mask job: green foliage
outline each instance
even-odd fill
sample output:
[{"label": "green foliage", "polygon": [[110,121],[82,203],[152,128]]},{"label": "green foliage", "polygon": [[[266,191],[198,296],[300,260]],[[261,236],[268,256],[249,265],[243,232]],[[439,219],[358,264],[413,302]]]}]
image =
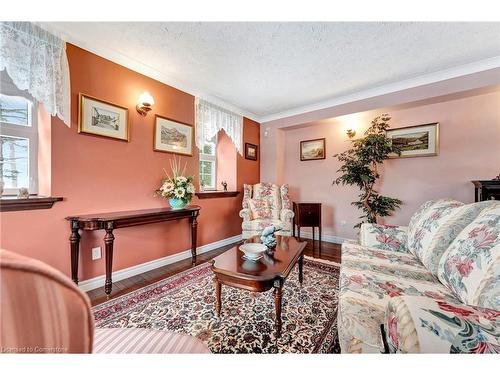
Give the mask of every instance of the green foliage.
[{"label": "green foliage", "polygon": [[374,188],[375,183],[380,176],[378,172],[378,165],[388,158],[391,153],[401,154],[401,150],[392,144],[391,139],[387,137],[386,132],[389,127],[389,122],[391,118],[388,114],[384,114],[372,120],[371,125],[366,131],[363,138],[352,140],[352,147],[348,150],[342,153],[334,155],[342,164],[338,171],[342,175],[333,181],[334,184],[351,185],[357,186],[361,191],[359,195],[359,201],[350,203],[363,211],[363,215],[359,217],[364,220],[354,227],[360,227],[362,222],[376,223],[378,217],[390,216],[402,203],[399,199],[387,197],[380,195]]}]

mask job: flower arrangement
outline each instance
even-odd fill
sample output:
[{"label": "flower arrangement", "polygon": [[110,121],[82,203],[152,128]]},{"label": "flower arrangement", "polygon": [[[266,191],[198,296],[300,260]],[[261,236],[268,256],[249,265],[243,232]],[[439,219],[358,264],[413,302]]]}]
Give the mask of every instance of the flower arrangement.
[{"label": "flower arrangement", "polygon": [[181,170],[180,158],[178,161],[175,157],[170,162],[171,175],[164,169],[166,177],[162,181],[160,188],[156,190],[156,194],[165,198],[169,199],[169,203],[173,209],[179,209],[185,207],[192,199],[195,190],[193,182],[194,178],[193,176],[185,176],[187,162]]}]

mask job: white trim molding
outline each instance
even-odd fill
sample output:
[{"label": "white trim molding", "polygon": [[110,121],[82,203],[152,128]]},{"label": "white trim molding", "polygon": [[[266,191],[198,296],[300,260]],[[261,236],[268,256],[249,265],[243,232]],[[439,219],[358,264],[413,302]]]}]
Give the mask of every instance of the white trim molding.
[{"label": "white trim molding", "polygon": [[[346,238],[338,236],[333,235],[325,234],[322,233],[321,240],[324,242],[334,243],[337,244],[341,244],[346,241],[352,241],[353,239]],[[306,231],[301,231],[301,238],[312,239],[312,232]],[[315,235],[315,240],[319,240],[317,233]]]},{"label": "white trim molding", "polygon": [[335,97],[310,105],[298,107],[269,115],[260,116],[258,120],[262,125],[266,125],[266,123],[285,118],[300,115],[307,113],[326,109],[340,105],[376,97],[413,88],[435,83],[480,72],[498,68],[500,67],[500,56],[493,57],[454,67],[418,76],[384,85],[362,90],[346,96]]},{"label": "white trim molding", "polygon": [[[191,250],[189,249],[184,251],[144,263],[127,268],[116,271],[112,273],[112,278],[114,282],[126,279],[139,274],[144,273],[157,268],[177,262],[191,257]],[[199,255],[216,249],[221,247],[241,241],[242,237],[240,234],[235,236],[231,237],[204,245],[197,248],[197,255]],[[78,286],[83,291],[87,291],[102,287],[104,286],[105,278],[105,274],[97,277],[80,282]]]},{"label": "white trim molding", "polygon": [[121,53],[106,45],[86,42],[81,35],[75,35],[67,30],[60,24],[53,22],[34,22],[39,26],[48,31],[56,35],[65,41],[129,69],[196,97],[204,99],[214,104],[253,120],[259,122],[259,116],[251,112],[223,100],[222,99],[207,92],[202,91],[188,83],[182,80],[177,79],[161,71],[160,71],[138,59]]}]

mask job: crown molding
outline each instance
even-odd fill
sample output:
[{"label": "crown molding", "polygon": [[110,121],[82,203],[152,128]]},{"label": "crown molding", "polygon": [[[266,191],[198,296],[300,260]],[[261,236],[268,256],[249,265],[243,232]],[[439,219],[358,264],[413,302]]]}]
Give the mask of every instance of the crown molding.
[{"label": "crown molding", "polygon": [[201,98],[226,109],[258,122],[260,117],[256,114],[245,110],[208,93],[204,92],[185,82],[174,78],[142,62],[137,59],[112,49],[111,47],[96,43],[90,43],[77,36],[74,35],[57,23],[47,22],[36,22],[36,24],[58,36],[65,41],[84,49],[110,61],[123,66],[129,69],[194,96]]},{"label": "crown molding", "polygon": [[356,101],[363,100],[396,92],[438,82],[500,67],[500,55],[466,64],[403,80],[356,92],[345,96],[335,97],[312,104],[298,107],[268,115],[260,115],[248,111],[225,101],[207,92],[204,92],[188,83],[168,75],[132,57],[123,54],[105,45],[87,42],[71,33],[59,24],[51,22],[35,22],[41,27],[57,35],[64,40],[120,65],[199,98],[203,99],[253,120],[261,124],[314,111],[321,110]]},{"label": "crown molding", "polygon": [[276,120],[303,114],[344,104],[367,99],[392,93],[438,82],[450,79],[468,75],[496,68],[500,68],[500,56],[496,56],[491,58],[481,60],[471,63],[462,65],[431,73],[373,88],[356,92],[352,94],[326,100],[306,106],[297,107],[292,109],[273,114],[260,117],[259,121],[262,124]]}]

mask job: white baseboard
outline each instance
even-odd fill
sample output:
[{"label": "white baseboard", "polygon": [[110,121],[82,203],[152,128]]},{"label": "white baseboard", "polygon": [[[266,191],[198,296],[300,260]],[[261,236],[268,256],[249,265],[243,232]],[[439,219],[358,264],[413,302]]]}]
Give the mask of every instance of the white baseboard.
[{"label": "white baseboard", "polygon": [[[341,244],[346,241],[350,239],[332,235],[322,233],[321,240],[325,242],[333,243],[337,244]],[[312,232],[306,231],[301,230],[301,237],[303,238],[312,239]],[[318,240],[318,233],[319,232],[315,231],[315,240]],[[296,234],[297,236],[297,232],[296,230]]]},{"label": "white baseboard", "polygon": [[[180,261],[191,257],[191,250],[190,249],[171,255],[151,261],[134,266],[116,271],[112,273],[113,282],[122,280],[154,269]],[[197,248],[197,254],[199,255],[216,249],[220,247],[234,243],[241,240],[241,234],[204,245]],[[79,288],[83,291],[89,291],[104,286],[105,278],[105,274],[97,277],[79,282]]]}]

